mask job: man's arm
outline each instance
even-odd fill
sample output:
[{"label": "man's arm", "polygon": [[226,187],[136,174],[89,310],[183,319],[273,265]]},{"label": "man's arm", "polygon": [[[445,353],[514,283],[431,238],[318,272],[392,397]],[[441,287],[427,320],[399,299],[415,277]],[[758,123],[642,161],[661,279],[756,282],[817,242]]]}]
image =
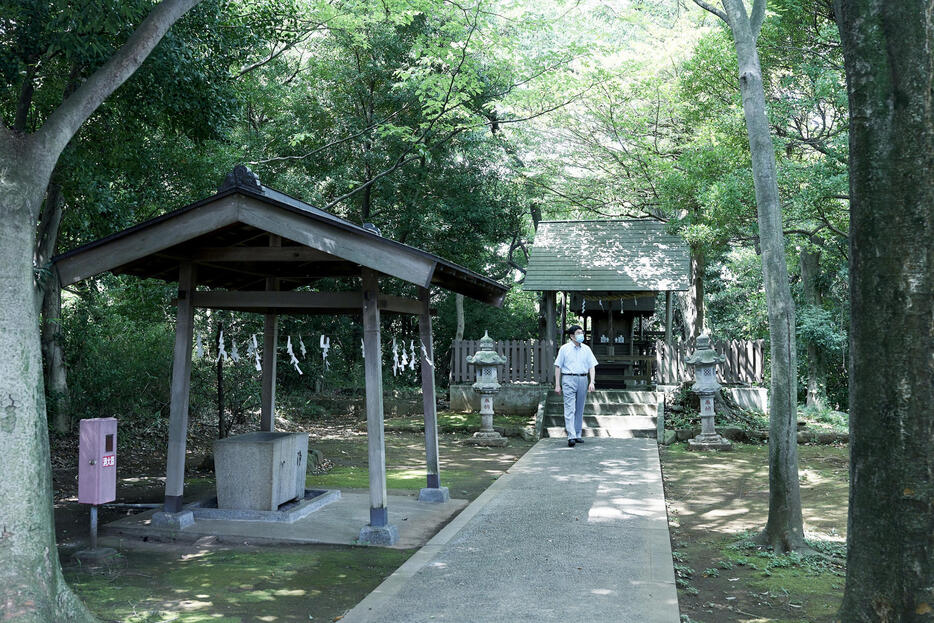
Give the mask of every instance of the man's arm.
[{"label": "man's arm", "polygon": [[595,366],[592,366],[589,371],[590,382],[588,390],[591,391],[595,391]]},{"label": "man's arm", "polygon": [[561,392],[561,370],[559,366],[555,366],[555,390],[559,395]]}]

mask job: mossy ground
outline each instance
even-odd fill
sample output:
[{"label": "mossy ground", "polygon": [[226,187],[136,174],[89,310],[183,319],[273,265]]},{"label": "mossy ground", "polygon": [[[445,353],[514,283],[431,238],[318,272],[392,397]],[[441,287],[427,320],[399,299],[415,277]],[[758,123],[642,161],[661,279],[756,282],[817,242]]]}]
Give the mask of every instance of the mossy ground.
[{"label": "mossy ground", "polygon": [[251,621],[332,621],[354,605],[411,555],[411,550],[317,546],[309,547],[272,547],[241,549],[214,547],[168,552],[147,548],[126,549],[116,565],[98,571],[66,566],[66,579],[101,620],[134,623],[173,621],[188,623],[213,622],[236,623]]},{"label": "mossy ground", "polygon": [[692,453],[681,444],[662,449],[661,455],[682,617],[694,623],[831,623],[842,599],[845,570],[843,565],[847,504],[848,448],[823,445],[799,445],[799,471],[805,531],[810,543],[822,556],[776,555],[757,546],[751,539],[765,524],[768,512],[768,448],[764,445],[735,444],[732,453]]}]

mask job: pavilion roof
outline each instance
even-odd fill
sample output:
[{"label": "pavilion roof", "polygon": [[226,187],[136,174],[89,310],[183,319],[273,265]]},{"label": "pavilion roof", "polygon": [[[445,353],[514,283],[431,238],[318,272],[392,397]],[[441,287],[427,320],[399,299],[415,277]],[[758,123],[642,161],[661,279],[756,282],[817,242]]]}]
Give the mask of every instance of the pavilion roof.
[{"label": "pavilion roof", "polygon": [[358,275],[363,267],[424,287],[435,285],[493,305],[501,305],[508,287],[426,251],[393,240],[264,185],[246,167],[236,167],[214,195],[77,248],[53,258],[63,286],[105,272],[177,281],[181,262],[193,261],[199,285],[230,290],[263,290],[269,277],[278,279],[278,290],[290,290],[309,285],[322,278]]},{"label": "pavilion roof", "polygon": [[679,291],[689,289],[690,254],[688,246],[682,238],[666,233],[664,224],[653,219],[619,220],[545,221],[539,223],[522,289],[532,291],[594,292],[620,293],[625,292]]}]

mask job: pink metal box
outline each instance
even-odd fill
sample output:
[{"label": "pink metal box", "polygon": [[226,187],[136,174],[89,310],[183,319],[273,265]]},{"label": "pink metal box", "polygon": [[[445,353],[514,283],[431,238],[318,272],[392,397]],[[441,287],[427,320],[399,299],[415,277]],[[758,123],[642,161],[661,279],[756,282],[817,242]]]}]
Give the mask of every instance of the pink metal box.
[{"label": "pink metal box", "polygon": [[79,480],[78,501],[82,503],[96,505],[114,501],[116,489],[116,466],[117,422],[116,418],[97,418],[80,420],[79,459]]}]

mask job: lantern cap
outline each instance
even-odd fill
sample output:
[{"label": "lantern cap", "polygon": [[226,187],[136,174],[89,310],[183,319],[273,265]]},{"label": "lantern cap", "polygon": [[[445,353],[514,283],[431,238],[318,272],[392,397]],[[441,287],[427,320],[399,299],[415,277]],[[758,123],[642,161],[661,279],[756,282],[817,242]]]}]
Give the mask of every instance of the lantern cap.
[{"label": "lantern cap", "polygon": [[488,331],[485,331],[485,335],[480,341],[480,350],[472,356],[467,356],[466,359],[469,364],[478,365],[501,365],[506,363],[507,359],[497,353],[493,350],[494,340],[488,335]]},{"label": "lantern cap", "polygon": [[687,364],[695,365],[704,364],[713,364],[725,362],[726,357],[718,354],[711,346],[708,333],[702,333],[697,339],[695,352],[684,360]]}]

